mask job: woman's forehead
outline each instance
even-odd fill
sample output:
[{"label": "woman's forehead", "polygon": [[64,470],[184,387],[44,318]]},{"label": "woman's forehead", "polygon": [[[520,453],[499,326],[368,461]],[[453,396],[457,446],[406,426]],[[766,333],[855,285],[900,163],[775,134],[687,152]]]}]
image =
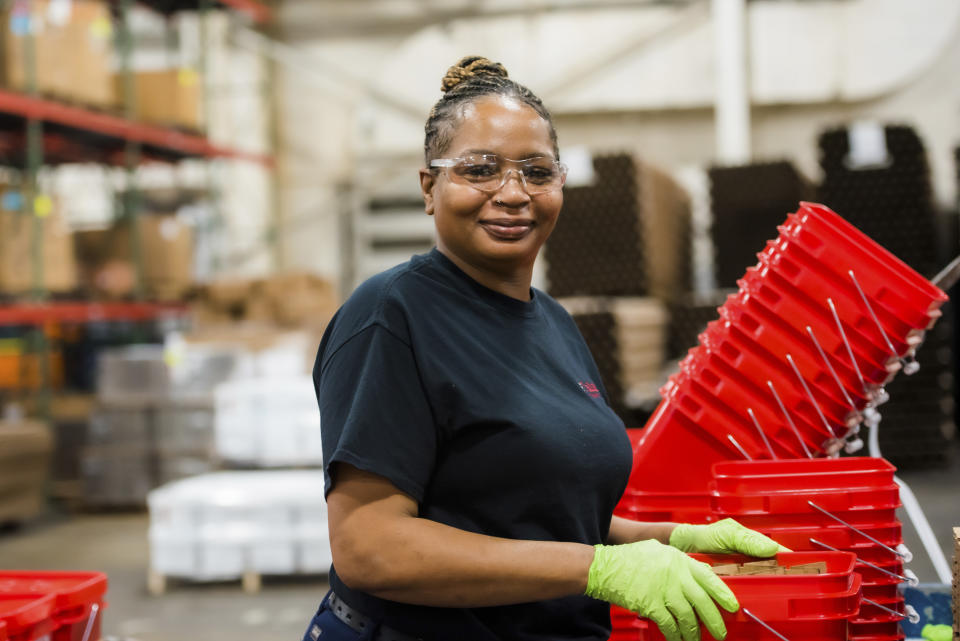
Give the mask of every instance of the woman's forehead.
[{"label": "woman's forehead", "polygon": [[549,123],[532,108],[521,101],[504,96],[488,96],[472,101],[463,107],[450,144],[449,151],[460,152],[470,149],[481,149],[515,158],[529,157],[536,155],[553,155],[553,145]]}]

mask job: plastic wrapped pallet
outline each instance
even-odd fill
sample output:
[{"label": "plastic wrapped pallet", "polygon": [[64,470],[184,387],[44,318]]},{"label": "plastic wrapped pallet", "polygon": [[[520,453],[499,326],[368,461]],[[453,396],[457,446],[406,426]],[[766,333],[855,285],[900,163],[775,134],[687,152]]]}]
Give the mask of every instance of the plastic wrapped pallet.
[{"label": "plastic wrapped pallet", "polygon": [[83,502],[85,506],[100,508],[128,508],[143,507],[147,494],[155,485],[155,458],[150,448],[141,444],[125,444],[89,446],[84,449],[82,461],[83,489]]},{"label": "plastic wrapped pallet", "polygon": [[320,416],[317,408],[312,378],[308,376],[297,377],[241,380],[228,382],[218,386],[215,395],[215,448],[217,456],[225,461],[263,466],[304,465],[317,465],[322,463],[322,449],[320,439]]},{"label": "plastic wrapped pallet", "polygon": [[285,471],[222,472],[195,477],[166,485],[151,492],[149,497],[151,570],[161,575],[201,581],[238,578],[249,572],[268,574],[326,573],[332,561],[329,549],[322,471],[291,470]]}]

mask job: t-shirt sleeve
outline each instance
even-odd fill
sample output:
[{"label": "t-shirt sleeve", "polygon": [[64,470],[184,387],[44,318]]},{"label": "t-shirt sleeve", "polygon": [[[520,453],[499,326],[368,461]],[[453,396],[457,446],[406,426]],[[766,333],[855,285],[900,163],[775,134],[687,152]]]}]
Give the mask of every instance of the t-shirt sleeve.
[{"label": "t-shirt sleeve", "polygon": [[314,374],[321,419],[321,430],[325,476],[325,495],[334,487],[329,468],[333,463],[342,462],[384,477],[419,503],[423,500],[425,489],[434,467],[437,437],[433,416],[412,351],[406,343],[381,326],[373,325],[356,334],[319,362]]}]

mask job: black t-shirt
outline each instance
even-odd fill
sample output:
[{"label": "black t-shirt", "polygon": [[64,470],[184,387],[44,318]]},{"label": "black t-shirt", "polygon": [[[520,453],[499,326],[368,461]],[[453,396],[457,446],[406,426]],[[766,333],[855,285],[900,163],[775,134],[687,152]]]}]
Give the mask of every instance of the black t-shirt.
[{"label": "black t-shirt", "polygon": [[[595,544],[605,541],[614,507],[626,486],[631,466],[631,448],[622,422],[608,406],[596,366],[570,315],[554,300],[534,288],[531,302],[518,301],[478,284],[436,249],[364,282],[336,314],[322,340],[313,374],[320,408],[327,494],[333,488],[328,466],[340,461],[384,477],[419,503],[420,516],[471,532],[514,539]],[[370,616],[383,616],[386,625],[424,639],[486,641],[566,639],[601,640],[610,635],[609,605],[582,595],[517,605],[464,609],[415,606],[384,600],[348,588],[331,568],[331,586],[345,602]]]}]

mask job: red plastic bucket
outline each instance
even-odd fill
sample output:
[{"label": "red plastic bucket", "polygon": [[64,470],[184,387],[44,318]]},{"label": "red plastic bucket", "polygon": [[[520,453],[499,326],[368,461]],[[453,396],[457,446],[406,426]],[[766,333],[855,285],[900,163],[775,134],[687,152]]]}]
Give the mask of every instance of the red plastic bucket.
[{"label": "red plastic bucket", "polygon": [[[855,282],[843,267],[838,271],[833,270],[834,265],[825,265],[811,256],[785,232],[778,239],[769,242],[763,252],[759,254],[761,264],[770,268],[793,287],[801,291],[823,293],[831,297],[838,305],[842,300],[846,309],[855,310],[857,321],[850,317],[851,324],[860,327],[862,331],[870,333],[873,341],[884,343],[883,331],[899,350],[905,351],[908,346],[906,340],[913,332],[924,329],[930,321],[924,310],[917,309],[913,310],[906,306],[892,309],[873,300],[868,291],[863,291],[870,305],[868,310],[856,286],[861,280],[854,269]],[[913,319],[922,318],[919,323],[910,323],[911,310]],[[880,322],[879,328],[870,311],[874,312]],[[826,305],[826,296],[822,299]]]},{"label": "red plastic bucket", "polygon": [[868,489],[887,488],[894,484],[895,467],[885,459],[874,457],[843,457],[834,458],[752,461],[739,460],[719,462],[713,466],[712,473],[717,491],[726,494],[753,494],[771,492]]},{"label": "red plastic bucket", "polygon": [[[757,530],[792,550],[812,550],[824,549],[809,541],[812,539],[841,550],[845,550],[857,545],[872,541],[843,525],[816,527],[762,527]],[[857,527],[863,532],[887,546],[894,547],[902,542],[901,524],[897,522],[865,525]]]},{"label": "red plastic bucket", "polygon": [[52,595],[40,597],[12,597],[8,598],[0,596],[0,623],[5,624],[8,641],[40,641],[52,633],[56,627],[53,616],[54,612],[54,599]]},{"label": "red plastic bucket", "polygon": [[759,420],[763,414],[762,425],[773,424],[780,426],[781,438],[793,444],[798,456],[804,455],[783,412],[766,383],[770,381],[775,387],[791,418],[801,432],[810,436],[814,443],[846,431],[845,423],[853,410],[837,397],[817,386],[810,386],[814,399],[829,424],[825,426],[800,385],[784,356],[779,358],[754,343],[734,339],[738,335],[744,337],[732,324],[718,322],[708,326],[700,338],[705,349],[701,358],[684,362],[681,367],[704,378],[710,374],[713,383],[711,392],[723,395],[725,402],[737,408],[752,407]]},{"label": "red plastic bucket", "polygon": [[15,595],[30,598],[50,596],[54,599],[53,619],[55,627],[52,641],[82,641],[86,633],[88,640],[100,639],[102,611],[105,606],[104,598],[107,590],[107,578],[105,574],[97,572],[0,571],[0,599]]},{"label": "red plastic bucket", "polygon": [[[808,506],[806,511],[789,513],[740,514],[717,511],[713,513],[717,519],[734,518],[746,527],[753,529],[769,527],[784,527],[831,526],[839,522],[825,514]],[[868,525],[883,522],[891,522],[896,520],[896,508],[841,511],[831,511],[834,515],[855,526]]]},{"label": "red plastic bucket", "polygon": [[[843,386],[842,391],[816,348],[816,344],[807,336],[800,337],[782,332],[774,325],[762,325],[740,306],[733,304],[721,308],[724,328],[737,350],[751,352],[766,365],[750,380],[761,387],[763,396],[772,396],[767,384],[768,380],[774,385],[785,406],[789,408],[795,406],[789,400],[793,395],[805,403],[808,399],[786,357],[788,353],[809,386],[822,411],[837,423],[843,423],[850,412],[854,409],[848,401],[848,396],[857,409],[862,408],[867,401],[855,372],[847,366],[848,357],[841,360],[831,358],[829,362]],[[810,410],[807,421],[820,425],[819,417]]]},{"label": "red plastic bucket", "polygon": [[899,618],[891,616],[890,620],[884,621],[865,621],[851,620],[849,626],[849,635],[852,637],[869,636],[882,636],[887,637],[894,636],[902,632]]},{"label": "red plastic bucket", "polygon": [[892,484],[887,487],[845,490],[802,490],[776,491],[768,493],[751,493],[731,494],[714,491],[710,498],[710,507],[714,512],[735,515],[758,514],[778,514],[798,512],[811,509],[807,501],[811,501],[823,509],[836,512],[871,510],[900,507],[899,486]]},{"label": "red plastic bucket", "polygon": [[[806,233],[810,239],[817,241],[815,256],[825,262],[834,261],[839,254],[851,262],[851,268],[861,267],[864,274],[875,275],[879,282],[868,290],[880,292],[883,288],[899,291],[908,291],[913,295],[926,297],[928,313],[937,309],[948,300],[947,295],[901,260],[833,211],[823,205],[803,201],[795,217],[798,230]],[[915,306],[922,306],[923,302],[919,299]],[[861,285],[866,288],[867,284],[861,280]],[[878,294],[874,298],[883,299]]]},{"label": "red plastic bucket", "polygon": [[[711,467],[713,463],[741,456],[730,443],[715,435],[680,412],[676,403],[665,397],[651,417],[634,452],[633,468],[628,484],[630,488],[643,491],[707,491],[712,478]],[[676,476],[676,462],[682,455],[684,462],[684,475]]]},{"label": "red plastic bucket", "polygon": [[[900,617],[896,617],[886,610],[877,607],[871,603],[865,602],[861,606],[860,613],[853,619],[859,622],[877,621],[900,620]],[[869,599],[890,610],[894,610],[903,613],[905,610],[905,600],[901,595],[895,598],[879,600]]]},{"label": "red plastic bucket", "polygon": [[[767,458],[770,454],[759,432],[741,405],[738,410],[729,398],[725,402],[701,382],[701,377],[682,370],[673,376],[663,390],[664,396],[676,404],[677,410],[727,446],[732,453],[723,459],[745,460],[744,453],[751,458]],[[797,456],[783,442],[782,431],[766,427],[761,424],[775,453],[792,457]],[[793,447],[799,450],[800,444],[791,432]],[[731,437],[737,442],[735,446]]]},{"label": "red plastic bucket", "polygon": [[[845,261],[822,261],[814,257],[804,246],[804,242],[795,235],[795,228],[785,224],[779,228],[781,233],[778,239],[770,242],[761,254],[760,261],[776,269],[795,286],[806,291],[817,292],[828,292],[835,301],[842,299],[848,301],[852,308],[862,310],[862,314],[870,315],[856,286],[859,284],[886,332],[898,336],[902,341],[915,330],[922,330],[929,324],[928,305],[930,300],[924,296],[913,296],[918,291],[910,286],[898,290],[887,286],[877,289],[875,274],[869,274],[863,269],[853,269],[856,282],[848,274],[849,264]],[[873,322],[872,332],[879,332]]]},{"label": "red plastic bucket", "polygon": [[[858,613],[861,594],[861,581],[852,571],[855,556],[845,553],[824,552],[820,553],[784,553],[777,555],[777,562],[788,567],[796,564],[823,561],[827,563],[827,573],[816,575],[760,575],[721,577],[736,595],[741,607],[737,613],[722,612],[729,639],[748,639],[760,641],[783,641],[744,613],[746,609],[792,641],[821,641],[827,639],[846,640],[848,618]],[[739,555],[704,555],[694,554],[694,558],[716,564],[743,562],[753,558]],[[664,638],[658,627],[650,622],[646,638],[659,640]],[[702,627],[701,638],[710,639],[709,633]]]},{"label": "red plastic bucket", "polygon": [[897,560],[884,563],[874,563],[873,566],[859,563],[856,568],[856,572],[860,574],[863,578],[864,584],[874,586],[874,585],[897,584],[904,582],[899,578],[886,573],[888,572],[902,576],[904,572],[902,560]]},{"label": "red plastic bucket", "polygon": [[[774,323],[791,328],[801,342],[807,336],[805,327],[810,326],[826,352],[841,363],[846,363],[852,369],[843,339],[838,330],[831,312],[825,300],[822,304],[806,295],[797,295],[794,291],[786,292],[778,286],[776,277],[767,277],[768,270],[760,271],[755,268],[749,268],[744,278],[738,281],[741,291],[735,299],[735,304],[741,304],[762,318],[764,323]],[[881,384],[891,379],[899,364],[894,361],[886,346],[877,345],[860,335],[848,323],[844,322],[845,336],[854,354],[858,367],[867,382]],[[842,320],[846,310],[837,310]],[[888,369],[888,362],[892,369]]]},{"label": "red plastic bucket", "polygon": [[708,523],[711,518],[709,493],[704,491],[696,492],[641,492],[628,487],[620,502],[614,511],[616,515],[638,521],[660,522],[665,521],[695,523]]}]

